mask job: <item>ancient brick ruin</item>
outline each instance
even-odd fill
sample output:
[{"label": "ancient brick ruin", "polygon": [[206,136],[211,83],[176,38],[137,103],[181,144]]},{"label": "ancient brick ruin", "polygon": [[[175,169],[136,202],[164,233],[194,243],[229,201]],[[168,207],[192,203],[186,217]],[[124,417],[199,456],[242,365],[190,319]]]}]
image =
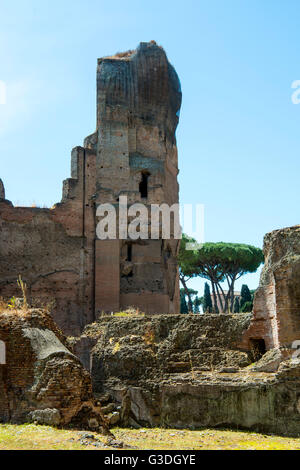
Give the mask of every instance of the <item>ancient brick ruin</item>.
[{"label": "ancient brick ruin", "polygon": [[0,296],[7,298],[19,294],[16,283],[19,273],[27,284],[29,296],[47,302],[54,300],[53,318],[66,334],[74,335],[80,333],[85,325],[95,320],[100,312],[115,312],[133,305],[147,313],[179,313],[179,283],[176,257],[178,248],[178,239],[131,240],[127,239],[99,240],[96,236],[97,215],[96,211],[99,204],[110,203],[117,207],[120,196],[128,196],[128,205],[139,201],[146,205],[167,203],[171,205],[178,202],[176,129],[181,102],[180,82],[163,49],[153,42],[140,44],[137,50],[98,60],[97,77],[97,131],[85,140],[84,147],[73,148],[71,162],[71,178],[64,181],[62,202],[49,209],[15,207],[5,198],[4,187],[0,183]]},{"label": "ancient brick ruin", "polygon": [[[49,315],[36,308],[24,313],[5,311],[0,315],[0,420],[17,422],[29,419],[47,423],[89,427],[106,425],[94,396],[105,396],[107,413],[116,412],[124,426],[168,426],[192,429],[205,426],[230,426],[300,436],[300,363],[292,360],[293,342],[300,339],[300,226],[275,231],[266,235],[264,243],[265,263],[255,298],[253,314],[230,314],[179,315],[179,287],[177,261],[178,241],[173,237],[141,240],[123,239],[100,240],[96,237],[97,207],[108,202],[118,209],[120,197],[127,196],[128,203],[159,204],[166,203],[170,206],[178,201],[176,130],[181,102],[180,83],[162,48],[152,42],[139,44],[138,50],[99,59],[97,73],[97,130],[72,152],[71,177],[64,182],[62,202],[49,209],[14,207],[5,197],[4,185],[0,179],[0,297],[20,296],[16,281],[20,274],[27,285],[29,300],[52,304],[52,317],[69,337],[67,342]],[[136,313],[121,318],[110,314],[130,306],[138,307],[145,315]]]},{"label": "ancient brick ruin", "polygon": [[273,231],[265,236],[264,249],[266,261],[255,299],[253,314],[158,315],[134,316],[122,318],[106,316],[87,326],[81,336],[74,339],[74,350],[91,373],[94,393],[108,393],[121,405],[123,425],[135,426],[162,426],[193,429],[203,427],[230,426],[289,435],[300,435],[300,362],[294,359],[293,341],[299,340],[300,322],[299,293],[300,233],[299,226]]}]

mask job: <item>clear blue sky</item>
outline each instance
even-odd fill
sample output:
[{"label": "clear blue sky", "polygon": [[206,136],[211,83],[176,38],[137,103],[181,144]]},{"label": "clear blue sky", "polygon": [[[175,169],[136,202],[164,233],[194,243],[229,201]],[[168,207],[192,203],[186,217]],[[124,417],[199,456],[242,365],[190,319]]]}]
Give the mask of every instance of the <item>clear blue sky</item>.
[{"label": "clear blue sky", "polygon": [[[291,104],[292,82],[300,78],[300,2],[296,0],[154,0],[150,1],[140,0],[50,0],[0,0],[0,80],[7,82],[7,105],[0,105],[0,176],[5,184],[7,198],[20,205],[51,205],[60,200],[62,180],[70,176],[70,152],[73,146],[82,145],[84,137],[95,131],[96,99],[96,61],[99,57],[136,47],[140,41],[155,40],[164,47],[181,80],[183,93],[183,102],[180,123],[177,134],[179,153],[181,203],[205,203],[205,241],[227,241],[249,243],[262,247],[264,233],[275,229],[300,223],[299,216],[300,199],[299,192],[300,105]],[[250,288],[257,287],[258,275],[244,277]],[[191,286],[202,289],[202,281],[194,281]]]}]

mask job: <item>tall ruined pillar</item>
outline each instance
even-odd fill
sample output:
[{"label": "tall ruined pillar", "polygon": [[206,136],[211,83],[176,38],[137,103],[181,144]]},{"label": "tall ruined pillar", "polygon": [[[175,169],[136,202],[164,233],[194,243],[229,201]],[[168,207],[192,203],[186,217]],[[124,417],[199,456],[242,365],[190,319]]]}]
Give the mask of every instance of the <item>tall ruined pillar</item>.
[{"label": "tall ruined pillar", "polygon": [[3,184],[0,179],[0,297],[9,298],[21,295],[16,281],[20,274],[27,286],[29,299],[38,303],[52,305],[52,316],[66,335],[77,335],[103,311],[110,312],[134,306],[148,313],[179,313],[179,283],[176,257],[179,241],[170,235],[170,239],[163,239],[160,235],[155,239],[132,240],[122,238],[103,240],[96,238],[96,228],[99,221],[96,214],[100,204],[111,203],[118,209],[118,202],[121,196],[127,196],[129,206],[134,203],[142,203],[148,207],[154,203],[172,205],[178,201],[176,130],[181,102],[180,84],[176,72],[169,63],[163,49],[152,42],[140,44],[137,50],[98,60],[97,75],[97,131],[85,139],[84,146],[73,148],[71,158],[71,177],[64,181],[62,201],[51,208],[15,207],[6,198]]},{"label": "tall ruined pillar", "polygon": [[[104,58],[98,60],[97,77],[97,132],[86,140],[86,146],[94,149],[96,156],[96,205],[110,203],[118,206],[119,196],[127,196],[129,205],[135,203],[142,203],[148,205],[165,203],[171,205],[178,202],[178,165],[175,133],[181,104],[181,91],[178,76],[168,60],[164,50],[153,41],[149,43],[141,43],[137,50]],[[178,247],[178,240],[160,240],[95,240],[95,311],[114,311],[131,306],[137,307],[149,313],[179,313],[179,285],[176,258]]]}]

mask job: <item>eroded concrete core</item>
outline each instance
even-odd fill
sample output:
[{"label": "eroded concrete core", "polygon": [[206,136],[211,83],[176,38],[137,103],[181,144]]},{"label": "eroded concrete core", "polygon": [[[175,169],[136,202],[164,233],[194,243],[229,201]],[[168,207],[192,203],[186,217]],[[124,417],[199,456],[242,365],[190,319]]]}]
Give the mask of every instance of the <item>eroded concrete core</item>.
[{"label": "eroded concrete core", "polygon": [[96,227],[100,219],[95,215],[99,204],[110,203],[116,207],[118,215],[118,201],[121,196],[127,196],[129,205],[136,202],[145,204],[148,209],[151,204],[173,204],[178,202],[178,166],[175,133],[178,122],[181,103],[181,92],[179,80],[163,49],[153,42],[140,44],[137,50],[98,60],[97,75],[97,121],[96,132],[84,140],[84,146],[73,148],[71,159],[71,178],[64,181],[62,202],[49,209],[15,207],[5,199],[4,187],[0,181],[0,297],[19,296],[16,281],[20,273],[27,285],[29,297],[40,300],[45,303],[55,300],[53,318],[66,334],[73,335],[79,334],[85,325],[95,320],[100,312],[112,312],[134,306],[148,313],[179,313],[179,283],[177,263],[178,240],[174,239],[171,230],[170,239],[162,239],[160,232],[158,239],[142,240],[119,239],[99,240],[96,236]]},{"label": "eroded concrete core", "polygon": [[275,349],[269,351],[256,363],[251,351],[243,349],[243,337],[247,334],[252,316],[248,314],[230,315],[158,315],[149,317],[121,318],[104,317],[86,328],[82,337],[74,345],[74,350],[82,357],[82,343],[91,348],[90,361],[85,355],[86,364],[90,364],[94,392],[98,394],[109,393],[121,407],[122,424],[126,426],[162,426],[180,428],[223,427],[251,429],[260,432],[269,432],[287,435],[300,435],[300,366],[292,362],[291,357],[285,350]]}]

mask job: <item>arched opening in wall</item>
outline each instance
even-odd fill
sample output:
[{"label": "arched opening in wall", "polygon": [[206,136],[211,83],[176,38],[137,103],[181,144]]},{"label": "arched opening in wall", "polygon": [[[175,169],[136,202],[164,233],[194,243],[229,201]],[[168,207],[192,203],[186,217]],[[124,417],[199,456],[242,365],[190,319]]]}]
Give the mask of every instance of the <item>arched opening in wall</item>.
[{"label": "arched opening in wall", "polygon": [[4,341],[0,340],[0,365],[2,365],[6,364],[6,346]]},{"label": "arched opening in wall", "polygon": [[250,339],[249,341],[249,345],[252,357],[254,362],[258,361],[266,352],[266,349],[265,340],[261,338],[256,338],[254,339]]},{"label": "arched opening in wall", "polygon": [[142,199],[143,198],[147,198],[148,196],[148,181],[150,174],[148,171],[143,171],[141,174],[141,180],[139,186],[139,191]]}]

